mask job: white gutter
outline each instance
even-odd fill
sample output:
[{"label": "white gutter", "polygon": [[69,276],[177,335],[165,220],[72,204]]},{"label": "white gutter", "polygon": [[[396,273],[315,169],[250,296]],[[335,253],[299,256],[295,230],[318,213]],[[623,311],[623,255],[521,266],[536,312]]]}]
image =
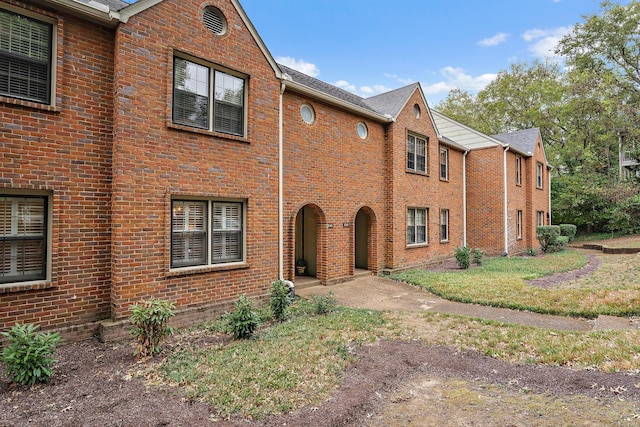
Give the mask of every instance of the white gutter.
[{"label": "white gutter", "polygon": [[283,213],[284,209],[283,202],[283,95],[287,85],[282,81],[279,99],[279,117],[278,130],[279,134],[278,147],[278,216],[278,274],[279,280],[284,280],[284,258],[283,253],[284,249],[283,238]]},{"label": "white gutter", "polygon": [[76,0],[49,0],[45,3],[54,5],[65,9],[77,14],[91,18],[98,21],[114,25],[121,21],[119,12],[111,11],[109,7],[103,4],[91,0],[89,3],[83,3]]},{"label": "white gutter", "polygon": [[504,255],[508,255],[508,200],[507,189],[508,185],[507,174],[507,152],[510,148],[508,145],[504,147],[504,169],[503,173],[504,183],[504,240]]},{"label": "white gutter", "polygon": [[462,178],[463,176],[463,245],[461,246],[466,247],[467,245],[467,211],[466,178],[466,158],[469,152],[468,150],[464,152],[463,159],[463,168],[462,166],[463,173]]}]

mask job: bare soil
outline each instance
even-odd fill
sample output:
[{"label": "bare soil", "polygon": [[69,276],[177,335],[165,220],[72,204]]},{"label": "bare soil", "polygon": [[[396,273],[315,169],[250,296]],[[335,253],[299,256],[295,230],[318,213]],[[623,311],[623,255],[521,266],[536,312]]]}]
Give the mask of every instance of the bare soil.
[{"label": "bare soil", "polygon": [[[515,365],[474,352],[461,352],[454,348],[425,345],[417,341],[381,341],[374,344],[355,347],[354,359],[331,398],[319,406],[307,406],[293,413],[256,420],[238,418],[224,419],[218,415],[215,407],[188,399],[179,388],[149,386],[130,373],[140,369],[129,344],[105,344],[95,340],[64,345],[57,350],[56,373],[50,383],[30,387],[12,384],[4,373],[0,373],[0,426],[204,426],[372,426],[488,426],[499,425],[522,426],[575,425],[640,425],[640,375],[636,373],[605,373],[593,370],[579,371],[552,366]],[[563,281],[586,273],[580,270],[562,275]],[[595,268],[591,262],[585,269]],[[443,264],[438,268],[454,268]]]},{"label": "bare soil", "polygon": [[[506,415],[510,425],[537,425],[533,422],[550,421],[550,400],[579,411],[579,419],[596,419],[594,411],[609,411],[604,426],[635,419],[640,410],[640,377],[625,373],[604,373],[597,371],[575,371],[561,367],[514,365],[473,352],[460,352],[453,348],[424,345],[418,342],[384,341],[356,348],[354,362],[345,373],[340,386],[328,401],[317,407],[306,407],[294,413],[257,420],[218,418],[215,407],[189,400],[176,388],[148,387],[140,378],[132,378],[129,373],[138,368],[129,345],[108,345],[94,340],[62,346],[57,352],[56,374],[50,383],[29,387],[11,384],[5,375],[0,376],[0,426],[191,426],[210,425],[233,426],[341,426],[470,425],[493,425]],[[543,400],[538,409],[525,410],[534,398]],[[585,405],[585,413],[578,409],[581,402]],[[614,405],[625,405],[620,410]],[[492,404],[495,408],[487,413]]]}]

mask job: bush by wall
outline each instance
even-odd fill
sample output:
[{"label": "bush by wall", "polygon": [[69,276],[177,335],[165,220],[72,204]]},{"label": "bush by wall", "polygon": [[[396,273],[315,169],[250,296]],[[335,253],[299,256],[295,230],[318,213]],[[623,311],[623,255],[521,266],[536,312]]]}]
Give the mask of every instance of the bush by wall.
[{"label": "bush by wall", "polygon": [[568,242],[571,242],[574,238],[576,234],[577,230],[577,226],[573,224],[560,224],[560,232],[561,236],[564,236],[568,237]]},{"label": "bush by wall", "polygon": [[536,230],[537,238],[541,246],[542,251],[546,253],[550,249],[554,249],[558,238],[561,234],[560,226],[556,225],[552,225],[550,226],[538,226]]},{"label": "bush by wall", "polygon": [[16,324],[7,332],[1,334],[9,339],[9,344],[3,351],[0,357],[5,366],[7,374],[13,382],[26,385],[32,385],[36,383],[48,382],[53,374],[52,365],[57,361],[52,357],[57,345],[60,341],[59,333],[47,333],[37,332],[38,326],[31,324],[22,325]]}]

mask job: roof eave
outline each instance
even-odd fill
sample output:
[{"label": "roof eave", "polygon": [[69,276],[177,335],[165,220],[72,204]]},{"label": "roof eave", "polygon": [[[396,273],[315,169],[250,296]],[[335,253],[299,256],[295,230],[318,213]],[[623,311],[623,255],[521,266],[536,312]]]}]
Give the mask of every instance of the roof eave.
[{"label": "roof eave", "polygon": [[340,99],[296,82],[285,77],[282,80],[286,87],[286,88],[298,93],[310,96],[354,113],[382,123],[389,123],[395,121],[392,117],[380,114],[355,105],[346,101]]},{"label": "roof eave", "polygon": [[109,27],[113,27],[117,26],[121,19],[120,12],[110,10],[108,6],[95,2],[91,2],[94,4],[87,4],[74,0],[43,0],[38,2],[47,5],[52,5],[57,8],[68,12],[77,16],[81,16],[92,21]]}]

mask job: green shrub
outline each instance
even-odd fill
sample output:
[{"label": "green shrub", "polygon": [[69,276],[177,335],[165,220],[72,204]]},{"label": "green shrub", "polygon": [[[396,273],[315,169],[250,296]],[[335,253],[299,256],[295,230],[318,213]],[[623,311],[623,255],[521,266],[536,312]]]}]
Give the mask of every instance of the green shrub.
[{"label": "green shrub", "polygon": [[569,237],[567,236],[558,236],[554,242],[552,246],[553,251],[556,252],[563,250],[569,242]]},{"label": "green shrub", "polygon": [[483,258],[484,254],[482,250],[478,248],[477,248],[472,251],[473,259],[473,263],[477,265],[477,266],[481,266],[483,262]]},{"label": "green shrub", "polygon": [[233,312],[225,314],[223,317],[225,321],[225,331],[233,335],[237,339],[247,339],[253,336],[260,322],[260,318],[256,311],[253,310],[253,302],[244,295],[239,295],[239,297],[235,304],[235,309]]},{"label": "green shrub", "polygon": [[327,314],[331,312],[336,308],[337,304],[337,299],[333,296],[333,292],[331,290],[328,294],[322,295],[313,295],[311,298],[312,309],[315,314],[322,315]]},{"label": "green shrub", "polygon": [[291,304],[290,289],[288,285],[283,280],[277,280],[272,283],[270,295],[270,308],[274,318],[278,321],[282,321],[287,317],[289,305]]},{"label": "green shrub", "polygon": [[161,352],[161,344],[164,338],[172,333],[172,329],[168,325],[169,319],[174,316],[174,304],[168,301],[151,298],[141,304],[137,304],[132,307],[132,314],[129,319],[133,326],[131,333],[137,338],[137,343],[134,354],[141,358],[152,356]]},{"label": "green shrub", "polygon": [[577,230],[577,226],[573,224],[561,224],[559,225],[560,229],[560,235],[568,237],[568,242],[571,242],[574,238],[576,234]]},{"label": "green shrub", "polygon": [[48,333],[36,332],[38,326],[31,324],[21,325],[16,323],[8,332],[2,332],[2,335],[8,338],[10,344],[4,349],[0,358],[5,365],[6,372],[13,382],[26,385],[32,385],[36,383],[48,382],[53,374],[52,366],[56,361],[53,357],[55,348],[61,339],[58,333]]},{"label": "green shrub", "polygon": [[549,226],[538,226],[536,230],[538,240],[541,246],[541,250],[546,253],[550,248],[553,249],[556,243],[557,239],[560,235],[560,226],[556,225]]},{"label": "green shrub", "polygon": [[537,253],[536,249],[532,248],[527,248],[525,252],[527,256],[537,256]]},{"label": "green shrub", "polygon": [[468,269],[470,265],[471,257],[471,248],[464,246],[460,247],[456,247],[454,251],[454,255],[458,266],[462,269]]}]

